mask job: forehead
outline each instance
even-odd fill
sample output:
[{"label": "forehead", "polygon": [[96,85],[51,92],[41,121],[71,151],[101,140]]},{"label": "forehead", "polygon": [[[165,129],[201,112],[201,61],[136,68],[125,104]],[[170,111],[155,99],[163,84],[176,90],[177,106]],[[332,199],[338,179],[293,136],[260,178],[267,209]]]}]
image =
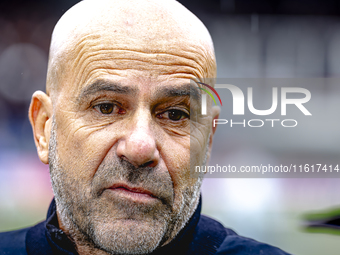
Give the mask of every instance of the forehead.
[{"label": "forehead", "polygon": [[206,74],[206,61],[204,47],[179,40],[159,41],[151,42],[147,44],[143,42],[130,43],[134,40],[124,42],[117,40],[106,34],[92,34],[86,36],[72,47],[70,47],[62,62],[62,86],[77,93],[85,86],[99,79],[103,79],[118,80],[127,85],[132,78],[134,82],[151,84],[156,83],[160,86],[162,81],[177,82],[184,83],[178,79],[186,79],[188,84],[190,79],[203,78]]}]

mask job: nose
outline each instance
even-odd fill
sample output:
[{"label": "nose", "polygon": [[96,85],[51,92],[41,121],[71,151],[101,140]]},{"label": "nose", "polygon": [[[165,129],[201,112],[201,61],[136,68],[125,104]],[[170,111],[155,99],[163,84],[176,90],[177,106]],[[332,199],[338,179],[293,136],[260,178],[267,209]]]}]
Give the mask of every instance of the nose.
[{"label": "nose", "polygon": [[124,134],[127,134],[118,141],[117,152],[117,156],[127,161],[132,164],[136,167],[154,167],[158,164],[160,155],[159,154],[155,137],[156,135],[152,130],[152,122],[149,116],[145,116],[145,114],[138,114],[131,123],[129,130]]}]

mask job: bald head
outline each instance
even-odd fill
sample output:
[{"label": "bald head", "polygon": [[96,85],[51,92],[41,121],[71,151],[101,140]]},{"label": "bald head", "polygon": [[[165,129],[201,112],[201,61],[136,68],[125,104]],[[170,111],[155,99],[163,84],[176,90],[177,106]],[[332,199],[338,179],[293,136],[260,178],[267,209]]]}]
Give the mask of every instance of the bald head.
[{"label": "bald head", "polygon": [[[112,60],[109,69],[125,70],[129,68],[154,70],[149,75],[158,75],[166,73],[186,73],[189,78],[216,77],[216,66],[213,45],[208,31],[200,20],[178,2],[171,0],[160,1],[156,0],[139,1],[135,0],[120,1],[114,0],[84,0],[73,7],[64,14],[55,27],[51,42],[46,93],[51,93],[66,83],[83,83],[91,74],[85,71],[94,60],[90,57],[100,54],[101,59]],[[76,77],[73,72],[77,72]]]}]

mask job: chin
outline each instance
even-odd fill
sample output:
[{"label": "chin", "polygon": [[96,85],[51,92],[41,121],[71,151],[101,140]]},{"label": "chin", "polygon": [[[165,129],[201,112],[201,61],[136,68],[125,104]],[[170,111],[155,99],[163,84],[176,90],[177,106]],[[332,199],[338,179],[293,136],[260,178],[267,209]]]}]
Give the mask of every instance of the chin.
[{"label": "chin", "polygon": [[92,227],[92,236],[90,237],[94,242],[97,247],[111,254],[141,254],[150,253],[161,245],[165,235],[168,225],[166,221],[146,220],[124,219],[117,219],[112,222],[97,222]]}]

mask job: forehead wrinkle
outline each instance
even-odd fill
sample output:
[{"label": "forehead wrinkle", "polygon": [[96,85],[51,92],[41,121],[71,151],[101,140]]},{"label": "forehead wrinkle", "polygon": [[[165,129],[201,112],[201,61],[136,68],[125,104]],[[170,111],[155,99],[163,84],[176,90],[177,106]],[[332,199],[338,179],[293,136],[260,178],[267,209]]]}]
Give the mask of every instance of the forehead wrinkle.
[{"label": "forehead wrinkle", "polygon": [[[191,61],[195,62],[199,66],[203,66],[207,60],[208,55],[205,49],[202,45],[194,44],[192,45],[187,42],[182,42],[179,40],[172,41],[168,40],[162,40],[158,41],[151,46],[137,41],[131,40],[134,42],[124,43],[120,43],[113,39],[109,41],[108,46],[103,43],[104,39],[108,39],[111,35],[102,34],[104,35],[95,34],[85,36],[77,43],[75,43],[75,47],[71,45],[69,47],[73,54],[69,54],[72,59],[76,62],[79,62],[86,54],[84,53],[102,51],[113,52],[116,54],[122,53],[122,54],[155,54],[161,59],[163,55],[167,55],[176,57],[183,58],[187,61]],[[141,60],[145,57],[142,55]]]},{"label": "forehead wrinkle", "polygon": [[[85,84],[87,80],[96,79],[91,77],[98,77],[98,73],[100,73],[106,76],[107,74],[111,75],[115,75],[121,77],[126,77],[125,75],[120,73],[119,71],[130,70],[132,71],[131,75],[135,76],[135,78],[138,78],[138,74],[132,73],[138,68],[132,68],[131,65],[131,61],[126,61],[126,66],[123,68],[110,70],[108,66],[106,69],[100,69],[91,67],[92,63],[94,66],[97,61],[92,61],[90,65],[85,68],[89,70],[91,69],[91,71],[86,71],[87,75],[83,75],[80,81],[76,83],[79,84]],[[169,68],[165,71],[163,70],[164,68],[152,66],[154,72],[157,72],[157,75],[169,75],[173,78],[182,78],[191,79],[196,78],[198,74],[193,73],[194,69],[185,66],[179,71],[179,67],[175,66],[169,66],[172,68]],[[145,65],[144,63],[139,63],[139,69],[150,70],[149,65]]]},{"label": "forehead wrinkle", "polygon": [[[171,52],[163,52],[145,53],[144,51],[128,49],[103,49],[99,46],[90,47],[91,51],[86,48],[89,48],[82,45],[78,55],[74,61],[76,64],[75,70],[71,73],[81,75],[81,84],[87,80],[92,70],[99,66],[102,70],[106,68],[111,70],[134,69],[150,70],[154,69],[163,74],[172,74],[178,72],[190,73],[197,77],[202,77],[208,74],[203,66],[207,65],[207,63],[203,63],[203,57],[198,60],[192,56],[196,53],[189,52],[185,52],[182,54],[175,54]],[[68,68],[65,70],[70,70],[72,68]],[[71,63],[68,60],[67,63]]]},{"label": "forehead wrinkle", "polygon": [[[137,34],[132,34],[127,38],[120,34],[116,34],[116,30],[103,32],[101,31],[93,31],[88,31],[77,32],[80,33],[72,36],[62,43],[60,49],[72,57],[72,59],[78,60],[83,55],[82,51],[87,51],[90,49],[94,51],[105,48],[109,50],[124,50],[144,53],[169,54],[180,56],[178,50],[185,51],[181,53],[188,58],[196,62],[201,65],[210,55],[207,49],[210,46],[202,44],[202,42],[188,38],[182,38],[175,34],[172,38],[168,38],[142,39]],[[109,44],[105,46],[104,40],[108,40]],[[196,54],[199,54],[198,62]],[[188,55],[184,52],[190,53]]]}]

